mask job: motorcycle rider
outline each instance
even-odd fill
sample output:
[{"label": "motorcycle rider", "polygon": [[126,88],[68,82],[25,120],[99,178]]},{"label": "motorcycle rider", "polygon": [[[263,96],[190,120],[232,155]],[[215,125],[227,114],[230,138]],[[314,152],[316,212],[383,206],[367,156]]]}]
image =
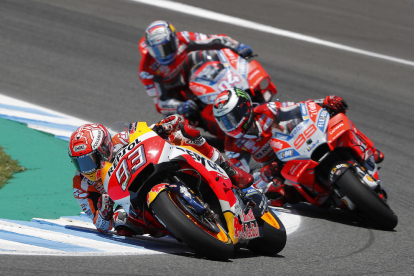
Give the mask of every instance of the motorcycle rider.
[{"label": "motorcycle rider", "polygon": [[[231,163],[250,173],[249,162],[251,157],[263,167],[259,170],[252,173],[254,177],[254,182],[253,186],[257,189],[261,189],[271,201],[271,206],[281,206],[285,203],[297,203],[301,200],[301,196],[294,187],[283,184],[284,179],[279,175],[283,165],[275,153],[270,144],[272,136],[272,130],[286,133],[290,133],[302,120],[301,110],[297,103],[289,102],[270,102],[254,107],[248,94],[242,90],[237,88],[233,88],[223,92],[217,96],[213,106],[214,115],[221,129],[226,133],[225,144],[225,153]],[[313,101],[329,111],[332,116],[338,113],[345,113],[348,107],[345,101],[340,96],[328,96],[323,99]],[[377,149],[374,148],[374,154],[375,162],[380,163],[384,159],[384,155]],[[364,143],[370,140],[356,128],[357,137]]]},{"label": "motorcycle rider", "polygon": [[[142,213],[128,215],[121,206],[117,206],[115,213],[113,209],[114,203],[105,191],[101,178],[101,171],[106,161],[111,161],[118,150],[129,143],[129,134],[135,131],[136,123],[129,125],[129,130],[118,133],[112,137],[108,130],[101,124],[84,124],[74,131],[70,138],[68,152],[71,159],[76,168],[75,175],[73,179],[73,193],[78,203],[94,224],[99,232],[106,233],[114,227],[119,235],[128,236],[147,233],[156,237],[159,233],[147,227],[145,220],[149,221],[151,217],[143,217]],[[171,143],[191,146],[222,167],[230,178],[232,183],[242,188],[250,186],[253,182],[253,176],[227,162],[217,149],[208,144],[197,129],[184,123],[184,118],[179,115],[172,115],[150,127],[160,136]]]},{"label": "motorcycle rider", "polygon": [[185,31],[177,32],[170,22],[162,21],[155,21],[148,26],[145,32],[145,36],[140,40],[139,46],[139,50],[142,56],[139,69],[139,77],[145,88],[148,95],[153,98],[155,106],[157,111],[165,116],[176,114],[192,114],[196,112],[198,108],[194,101],[185,99],[182,92],[187,89],[186,77],[183,68],[188,61],[187,58],[189,52],[200,50],[216,50],[228,48],[244,58],[253,54],[250,46],[245,44],[240,43],[225,35],[209,35]]}]

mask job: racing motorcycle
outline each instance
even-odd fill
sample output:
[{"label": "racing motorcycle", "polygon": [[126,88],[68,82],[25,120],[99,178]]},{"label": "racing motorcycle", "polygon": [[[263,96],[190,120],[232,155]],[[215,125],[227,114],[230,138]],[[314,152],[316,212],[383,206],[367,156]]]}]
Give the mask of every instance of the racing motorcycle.
[{"label": "racing motorcycle", "polygon": [[129,127],[129,144],[117,151],[112,163],[107,162],[102,172],[104,186],[111,199],[123,207],[132,218],[141,216],[148,229],[164,233],[186,244],[197,252],[209,258],[221,260],[226,260],[232,255],[235,249],[245,247],[258,254],[271,255],[279,253],[284,247],[286,243],[286,231],[283,224],[274,211],[267,206],[267,198],[252,188],[246,194],[233,186],[229,178],[222,168],[191,147],[175,145],[166,141],[158,135],[143,122],[137,122],[134,127]]},{"label": "racing motorcycle", "polygon": [[186,116],[189,120],[190,124],[203,128],[219,139],[224,140],[225,135],[218,125],[213,114],[213,104],[218,94],[233,87],[236,87],[246,91],[251,97],[252,101],[260,104],[271,100],[272,96],[277,93],[276,87],[272,82],[270,77],[257,60],[250,60],[253,56],[246,59],[241,57],[229,49],[223,49],[221,50],[197,51],[191,53],[187,58],[187,67],[190,69],[187,75],[190,93],[186,95],[186,99],[193,99],[199,107],[200,113],[195,116]]},{"label": "racing motorcycle", "polygon": [[301,115],[301,120],[291,132],[287,134],[273,130],[271,142],[271,146],[281,161],[286,162],[280,174],[310,203],[322,207],[332,206],[352,211],[378,225],[383,229],[388,230],[394,229],[398,223],[398,219],[387,203],[387,193],[383,186],[378,173],[378,168],[373,155],[373,143],[366,137],[360,138],[363,134],[358,131],[347,116],[341,113],[331,117],[328,111],[311,101],[300,103]]}]

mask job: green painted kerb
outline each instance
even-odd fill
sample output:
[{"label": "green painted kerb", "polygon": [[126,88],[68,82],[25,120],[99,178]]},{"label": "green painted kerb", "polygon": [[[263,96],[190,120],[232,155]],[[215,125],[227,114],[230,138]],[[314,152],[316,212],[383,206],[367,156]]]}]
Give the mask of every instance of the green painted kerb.
[{"label": "green painted kerb", "polygon": [[0,190],[0,218],[19,220],[30,220],[35,217],[40,218],[55,219],[63,216],[78,215],[81,209],[74,198],[72,192],[72,180],[75,170],[68,157],[67,148],[68,142],[56,138],[52,135],[40,132],[29,128],[24,124],[0,118],[0,144],[5,152],[13,158],[18,161],[21,166],[25,167],[26,171],[20,173],[14,174],[13,178]]}]

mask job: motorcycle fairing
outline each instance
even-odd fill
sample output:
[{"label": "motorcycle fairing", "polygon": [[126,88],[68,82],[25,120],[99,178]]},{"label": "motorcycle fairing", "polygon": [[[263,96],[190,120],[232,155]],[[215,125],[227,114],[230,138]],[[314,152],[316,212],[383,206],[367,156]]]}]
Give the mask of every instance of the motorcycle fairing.
[{"label": "motorcycle fairing", "polygon": [[218,94],[234,86],[244,90],[248,89],[249,85],[247,81],[248,62],[240,57],[232,51],[228,49],[223,49],[215,51],[219,57],[219,61],[214,60],[208,61],[203,61],[203,63],[196,65],[191,71],[191,75],[189,79],[189,88],[205,105],[212,105]]},{"label": "motorcycle fairing", "polygon": [[[353,129],[352,124],[345,114],[340,113],[333,117],[332,117],[328,124],[327,138],[328,144],[331,150],[334,150],[334,148],[339,147],[348,147],[351,145],[348,141],[346,145],[343,144],[345,141],[352,140],[354,134],[352,132]],[[347,137],[343,136],[343,138],[342,135],[347,131],[352,133],[347,133]],[[342,139],[337,139],[341,137],[342,137]]]},{"label": "motorcycle fairing", "polygon": [[319,183],[315,178],[315,168],[320,164],[310,159],[308,160],[293,160],[286,163],[281,172],[282,176],[302,194],[311,204],[315,204],[320,205],[326,198],[321,199],[321,197],[328,195],[330,193],[329,189],[325,186]]},{"label": "motorcycle fairing", "polygon": [[272,83],[269,75],[260,64],[255,60],[251,60],[248,65],[249,70],[247,80],[248,78],[249,88],[254,97],[258,93],[262,93],[264,99],[267,103],[273,95],[277,94],[276,86]]},{"label": "motorcycle fairing", "polygon": [[233,67],[233,69],[238,70],[238,66],[239,62],[241,59],[241,57],[239,56],[231,50],[227,48],[225,48],[219,51],[218,50],[218,55],[220,59],[220,60],[226,68]]},{"label": "motorcycle fairing", "polygon": [[318,164],[317,162],[310,160],[292,160],[285,165],[282,170],[281,173],[284,178],[290,182],[294,184],[301,183],[301,184],[310,185],[314,183],[315,177],[314,173],[314,169]]},{"label": "motorcycle fairing", "polygon": [[131,137],[132,142],[119,151],[115,156],[113,163],[107,163],[103,169],[104,175],[103,181],[105,190],[116,203],[122,205],[127,212],[129,212],[131,201],[129,188],[131,184],[140,173],[149,165],[158,163],[163,151],[159,149],[165,149],[166,142],[154,132],[146,132],[144,127],[141,132],[138,129]]},{"label": "motorcycle fairing", "polygon": [[[211,87],[215,84],[222,78],[226,75],[227,69],[218,61],[209,61],[202,64],[197,64],[192,70],[190,81],[190,86],[198,83],[198,84],[202,85],[210,91],[208,92],[212,92],[216,91]],[[194,91],[198,97],[197,92],[199,93],[203,91]]]},{"label": "motorcycle fairing", "polygon": [[280,160],[284,162],[300,159],[310,159],[313,152],[318,146],[326,142],[326,137],[325,132],[328,125],[329,115],[327,111],[313,102],[309,101],[304,103],[299,104],[301,111],[303,121],[294,128],[290,134],[281,133],[276,129],[272,129],[272,140],[271,145]]},{"label": "motorcycle fairing", "polygon": [[210,186],[213,190],[218,198],[223,212],[228,210],[233,211],[236,200],[232,190],[232,185],[231,181],[222,168],[212,161],[206,157],[196,152],[193,148],[189,147],[185,147],[175,146],[171,152],[169,158],[172,160],[179,158],[177,157],[184,158],[187,162],[187,166],[196,169]]},{"label": "motorcycle fairing", "polygon": [[375,162],[373,155],[373,151],[374,143],[367,137],[356,129],[353,124],[345,115],[340,113],[334,117],[335,121],[329,125],[330,128],[328,132],[328,140],[330,148],[339,147],[350,148],[354,154],[354,156],[359,156],[362,158],[357,162],[360,162],[364,170],[368,170],[369,175],[378,181],[380,178],[378,172],[378,168]]}]

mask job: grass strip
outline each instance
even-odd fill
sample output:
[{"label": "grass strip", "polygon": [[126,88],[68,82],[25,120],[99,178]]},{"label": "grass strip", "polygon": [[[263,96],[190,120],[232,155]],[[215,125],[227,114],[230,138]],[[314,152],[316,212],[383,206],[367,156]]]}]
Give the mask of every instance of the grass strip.
[{"label": "grass strip", "polygon": [[19,165],[17,161],[12,159],[11,157],[4,152],[2,146],[0,146],[0,189],[4,187],[6,184],[8,180],[12,178],[14,173],[22,172],[25,171],[25,168]]}]

